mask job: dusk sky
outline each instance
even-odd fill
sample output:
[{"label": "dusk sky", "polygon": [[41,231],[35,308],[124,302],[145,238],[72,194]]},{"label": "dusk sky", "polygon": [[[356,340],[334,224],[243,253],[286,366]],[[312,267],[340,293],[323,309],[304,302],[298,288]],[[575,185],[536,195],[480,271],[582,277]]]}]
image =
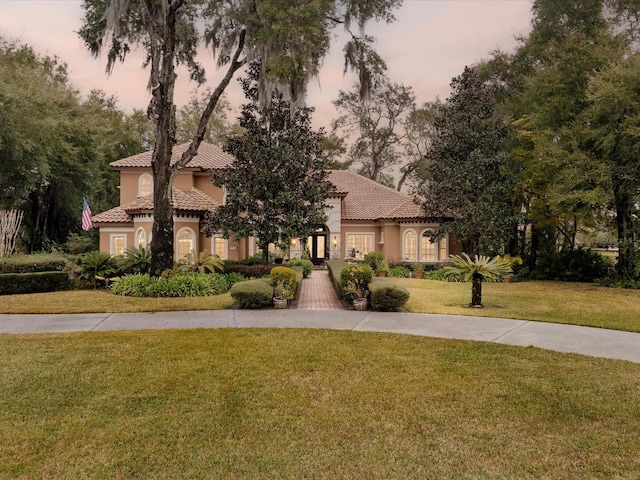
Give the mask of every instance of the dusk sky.
[{"label": "dusk sky", "polygon": [[[377,49],[388,64],[388,74],[392,81],[413,87],[419,104],[449,95],[451,78],[462,73],[464,67],[486,58],[497,48],[512,52],[517,43],[515,37],[529,34],[531,18],[531,0],[405,0],[401,9],[396,12],[397,21],[392,24],[369,24],[366,30],[377,38]],[[146,109],[149,97],[146,88],[148,72],[142,69],[142,55],[134,52],[124,64],[117,64],[111,76],[105,74],[106,58],[93,59],[76,33],[81,24],[82,12],[80,0],[0,0],[0,35],[10,39],[17,38],[33,47],[41,55],[55,55],[68,64],[70,81],[84,95],[97,88],[117,97],[120,107],[129,112],[134,108]],[[325,60],[319,80],[310,85],[307,103],[317,109],[313,120],[316,126],[329,126],[331,120],[339,116],[331,102],[337,98],[339,90],[349,90],[356,79],[350,74],[343,76],[342,46],[345,38],[339,28],[331,53]],[[178,82],[176,102],[179,106],[185,103],[196,86],[182,70]],[[228,90],[228,97],[235,108],[245,101],[235,79]],[[209,84],[215,85],[220,76],[209,53],[205,63]]]}]

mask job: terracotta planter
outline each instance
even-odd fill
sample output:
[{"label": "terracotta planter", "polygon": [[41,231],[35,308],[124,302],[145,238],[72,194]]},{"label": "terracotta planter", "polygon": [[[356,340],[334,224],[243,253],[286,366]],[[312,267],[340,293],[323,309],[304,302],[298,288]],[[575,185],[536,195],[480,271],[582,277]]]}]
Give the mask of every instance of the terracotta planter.
[{"label": "terracotta planter", "polygon": [[376,273],[377,277],[386,277],[387,273],[386,271],[377,271]]},{"label": "terracotta planter", "polygon": [[274,305],[274,309],[287,309],[288,307],[288,300],[286,299],[278,299],[274,298],[273,301]]},{"label": "terracotta planter", "polygon": [[502,280],[503,280],[503,283],[510,283],[511,281],[511,277],[509,276],[504,276]]},{"label": "terracotta planter", "polygon": [[360,311],[364,311],[367,310],[367,300],[365,299],[357,299],[353,301],[353,304],[354,310]]},{"label": "terracotta planter", "polygon": [[417,279],[422,279],[422,273],[414,273],[414,278]]}]

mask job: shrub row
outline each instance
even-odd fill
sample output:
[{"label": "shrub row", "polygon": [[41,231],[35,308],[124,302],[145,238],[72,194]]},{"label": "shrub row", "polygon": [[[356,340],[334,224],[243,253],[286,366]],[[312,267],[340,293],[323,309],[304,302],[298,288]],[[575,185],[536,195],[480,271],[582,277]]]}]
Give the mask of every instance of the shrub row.
[{"label": "shrub row", "polygon": [[224,274],[203,274],[192,272],[185,272],[166,277],[156,278],[147,274],[127,275],[114,280],[111,288],[113,293],[118,295],[140,297],[191,297],[216,295],[226,292],[230,287],[230,283]]},{"label": "shrub row", "polygon": [[345,261],[341,260],[326,260],[325,264],[329,270],[330,278],[339,297],[343,299],[342,291],[340,285],[340,278],[342,269],[349,264]]},{"label": "shrub row", "polygon": [[63,256],[56,254],[33,254],[31,255],[16,255],[0,259],[0,274],[44,272],[64,271],[74,264]]},{"label": "shrub row", "polygon": [[274,266],[272,265],[262,265],[264,264],[254,265],[234,264],[227,263],[225,266],[225,272],[230,273],[237,273],[242,275],[246,278],[258,278],[266,276],[270,274],[271,270]]},{"label": "shrub row", "polygon": [[67,273],[59,271],[47,271],[45,272],[21,273],[16,273],[0,274],[0,295],[5,295],[48,292],[69,289],[70,283]]}]

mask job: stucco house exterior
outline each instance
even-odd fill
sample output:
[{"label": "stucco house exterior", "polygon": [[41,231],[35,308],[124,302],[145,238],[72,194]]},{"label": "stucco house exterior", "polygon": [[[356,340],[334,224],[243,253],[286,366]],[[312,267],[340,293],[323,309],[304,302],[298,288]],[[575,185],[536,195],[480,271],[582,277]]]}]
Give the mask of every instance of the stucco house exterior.
[{"label": "stucco house exterior", "polygon": [[[382,252],[389,261],[436,263],[446,261],[450,254],[459,253],[461,245],[446,236],[434,242],[430,234],[438,229],[438,224],[426,218],[412,196],[393,190],[348,170],[331,170],[328,178],[335,188],[327,203],[327,222],[311,232],[307,240],[312,259],[317,264],[328,258],[357,259],[374,250]],[[256,238],[250,237],[239,241],[227,240],[218,235],[207,238],[201,230],[204,214],[213,211],[224,202],[224,190],[211,184],[210,173],[213,169],[229,168],[234,158],[215,145],[202,143],[197,156],[176,176],[173,187],[175,250],[176,261],[187,261],[191,250],[201,251],[207,249],[224,259],[241,260],[258,253]],[[121,256],[130,246],[149,245],[153,221],[151,151],[140,154],[113,162],[109,166],[120,173],[120,206],[93,216],[93,223],[100,231],[100,250]],[[291,257],[302,254],[303,245],[293,240],[290,252]],[[173,147],[173,154],[176,161],[186,149],[188,143]]]}]

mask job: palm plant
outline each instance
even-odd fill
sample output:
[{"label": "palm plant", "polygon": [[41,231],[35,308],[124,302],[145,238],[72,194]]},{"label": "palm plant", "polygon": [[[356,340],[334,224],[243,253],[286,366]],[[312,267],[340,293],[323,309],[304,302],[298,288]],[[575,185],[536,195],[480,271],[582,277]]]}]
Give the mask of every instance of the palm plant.
[{"label": "palm plant", "polygon": [[512,273],[511,264],[512,262],[499,256],[492,258],[483,255],[477,256],[472,260],[465,252],[461,256],[455,255],[451,255],[450,260],[453,266],[443,268],[445,275],[454,275],[462,277],[466,281],[472,280],[472,297],[470,307],[482,307],[482,280],[486,278],[496,280],[505,275]]},{"label": "palm plant", "polygon": [[126,250],[125,256],[119,260],[119,267],[124,271],[136,274],[145,274],[150,272],[151,268],[151,249],[140,245],[139,247],[131,247]]},{"label": "palm plant", "polygon": [[96,287],[96,280],[101,280],[107,282],[108,277],[112,274],[116,272],[116,260],[109,253],[98,251],[94,251],[88,253],[83,256],[81,261],[82,273],[81,275],[86,279],[90,280],[95,289]]},{"label": "palm plant", "polygon": [[190,263],[181,266],[182,269],[192,271],[197,271],[200,273],[204,273],[224,272],[224,263],[216,254],[211,254],[209,250],[206,249],[198,254],[196,250],[192,250],[189,255]]}]

